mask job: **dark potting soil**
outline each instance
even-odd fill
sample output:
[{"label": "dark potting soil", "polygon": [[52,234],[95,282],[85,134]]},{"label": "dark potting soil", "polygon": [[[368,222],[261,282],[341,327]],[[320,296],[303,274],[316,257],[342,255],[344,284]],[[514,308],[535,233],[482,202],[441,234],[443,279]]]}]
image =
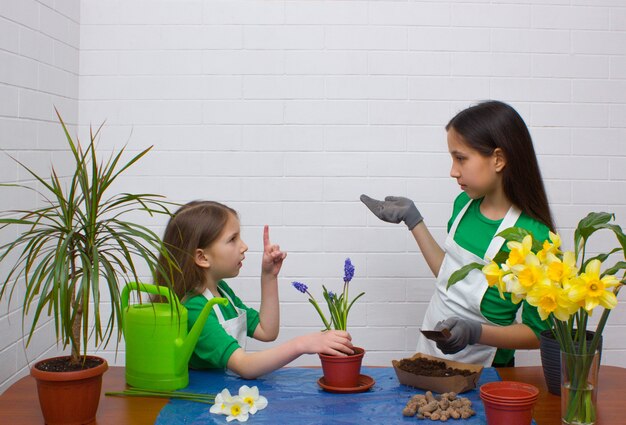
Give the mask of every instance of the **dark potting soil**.
[{"label": "dark potting soil", "polygon": [[418,358],[414,360],[408,359],[403,359],[398,362],[398,368],[413,374],[434,377],[446,377],[459,375],[464,376],[468,376],[472,374],[472,371],[447,367],[445,362],[431,360],[424,358]]},{"label": "dark potting soil", "polygon": [[68,356],[46,360],[45,360],[36,366],[38,370],[50,372],[68,372],[84,370],[98,366],[102,363],[102,359],[91,357],[87,357],[84,363],[82,361],[75,365],[69,364],[70,357]]}]

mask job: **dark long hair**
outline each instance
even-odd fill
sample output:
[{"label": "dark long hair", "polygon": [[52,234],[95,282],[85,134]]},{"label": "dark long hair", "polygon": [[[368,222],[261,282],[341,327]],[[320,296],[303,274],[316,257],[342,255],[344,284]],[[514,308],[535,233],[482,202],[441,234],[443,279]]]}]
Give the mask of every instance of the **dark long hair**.
[{"label": "dark long hair", "polygon": [[202,292],[205,282],[204,271],[195,264],[195,250],[207,248],[218,238],[230,216],[239,217],[234,209],[220,203],[211,201],[193,201],[178,209],[172,217],[166,227],[163,238],[164,244],[177,267],[168,267],[167,261],[161,256],[159,260],[163,269],[169,272],[169,279],[166,280],[165,276],[157,274],[156,279],[157,284],[164,285],[167,280],[171,281],[175,293],[181,301],[188,293],[197,294]]},{"label": "dark long hair", "polygon": [[496,148],[501,148],[506,159],[506,165],[503,171],[503,190],[508,199],[518,208],[532,218],[546,225],[554,233],[555,228],[538,164],[531,137],[527,127],[521,116],[509,105],[499,101],[485,101],[464,110],[455,115],[446,126],[446,130],[452,128],[460,135],[469,146],[485,156],[491,156]]}]

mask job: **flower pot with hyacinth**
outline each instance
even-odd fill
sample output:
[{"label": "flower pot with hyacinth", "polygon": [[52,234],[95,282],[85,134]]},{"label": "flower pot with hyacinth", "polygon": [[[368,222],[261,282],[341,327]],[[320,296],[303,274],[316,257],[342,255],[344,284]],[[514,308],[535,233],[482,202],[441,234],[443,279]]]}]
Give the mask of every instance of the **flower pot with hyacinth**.
[{"label": "flower pot with hyacinth", "polygon": [[[300,282],[291,282],[298,291],[308,295],[308,300],[313,306],[319,315],[326,330],[347,330],[349,312],[355,301],[365,294],[362,292],[351,301],[349,299],[349,289],[355,270],[349,257],[344,262],[344,281],[342,293],[338,295],[328,289],[323,285],[323,296],[327,304],[330,320],[325,315],[314,296],[310,293],[307,285]],[[362,348],[354,347],[354,354],[347,356],[333,356],[319,353],[324,374],[324,382],[328,387],[339,388],[357,388],[359,383],[361,363],[365,352]]]},{"label": "flower pot with hyacinth", "polygon": [[[562,421],[568,424],[594,424],[596,419],[597,380],[599,365],[598,346],[610,312],[617,304],[617,294],[626,280],[624,274],[626,267],[626,237],[620,226],[614,223],[615,215],[607,213],[591,213],[580,221],[574,235],[574,251],[561,251],[561,237],[550,232],[550,240],[541,244],[526,230],[519,228],[509,228],[498,234],[508,241],[507,246],[511,252],[500,251],[489,265],[474,263],[465,266],[449,277],[448,288],[474,270],[481,270],[485,275],[489,285],[497,287],[501,295],[505,292],[510,292],[512,301],[518,303],[525,299],[531,305],[536,307],[542,319],[548,321],[561,349]],[[602,229],[612,231],[619,245],[605,253],[586,259],[586,247],[589,236]],[[592,339],[587,339],[587,327],[593,310],[601,306],[603,310]],[[616,255],[620,257],[614,264],[602,270],[604,264]]]}]

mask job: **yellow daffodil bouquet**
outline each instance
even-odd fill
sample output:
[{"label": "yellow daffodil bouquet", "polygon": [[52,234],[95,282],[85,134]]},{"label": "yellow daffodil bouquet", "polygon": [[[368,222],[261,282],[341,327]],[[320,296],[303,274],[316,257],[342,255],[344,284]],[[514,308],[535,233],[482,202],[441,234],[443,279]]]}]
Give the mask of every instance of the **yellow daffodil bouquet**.
[{"label": "yellow daffodil bouquet", "polygon": [[[502,249],[488,265],[477,263],[469,264],[453,273],[448,282],[448,287],[461,280],[473,270],[482,270],[490,287],[496,286],[503,299],[505,291],[510,293],[512,302],[518,303],[525,299],[531,306],[536,307],[541,318],[549,321],[554,335],[560,345],[562,352],[586,359],[566,364],[568,374],[573,379],[568,394],[568,401],[562,416],[569,424],[576,420],[591,424],[595,419],[595,407],[588,387],[587,376],[591,367],[592,356],[598,348],[599,342],[610,312],[617,304],[617,294],[626,280],[624,274],[626,267],[626,237],[620,226],[613,222],[615,218],[613,214],[593,212],[580,221],[574,234],[574,251],[561,251],[561,236],[550,232],[549,240],[542,243],[536,240],[528,230],[514,227],[505,230],[498,235],[505,239],[509,252]],[[618,242],[617,246],[609,251],[587,258],[586,246],[590,236],[602,229],[612,231]],[[587,340],[588,319],[599,305],[604,308],[591,341]],[[621,257],[613,264],[608,258]]]}]

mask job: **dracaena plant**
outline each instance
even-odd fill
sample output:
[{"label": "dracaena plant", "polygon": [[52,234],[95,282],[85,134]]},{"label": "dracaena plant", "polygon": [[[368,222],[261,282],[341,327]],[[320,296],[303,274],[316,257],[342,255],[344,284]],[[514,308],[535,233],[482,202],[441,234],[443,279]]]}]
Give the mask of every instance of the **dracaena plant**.
[{"label": "dracaena plant", "polygon": [[[71,347],[70,363],[77,364],[86,358],[88,338],[94,337],[96,345],[108,343],[117,328],[117,342],[121,339],[122,325],[120,285],[131,280],[139,281],[137,265],[146,265],[153,275],[158,272],[168,277],[168,272],[158,261],[158,255],[163,254],[170,266],[174,264],[158,235],[147,227],[124,219],[130,213],[169,214],[168,203],[161,195],[145,193],[112,193],[111,186],[125,170],[132,166],[150,151],[150,147],[124,161],[125,148],[111,154],[103,162],[97,155],[95,143],[102,125],[94,132],[90,129],[90,141],[85,145],[73,140],[60,114],[55,109],[74,163],[68,178],[62,178],[52,166],[49,178],[41,177],[25,164],[13,158],[34,180],[34,184],[1,184],[6,189],[9,185],[36,192],[42,207],[36,209],[3,211],[0,220],[0,231],[17,225],[18,237],[0,247],[0,262],[8,265],[6,274],[0,280],[0,299],[8,298],[9,304],[16,293],[23,293],[22,306],[22,321],[32,311],[32,322],[28,330],[27,346],[31,340],[39,320],[52,316],[57,338],[65,348]],[[106,318],[101,309],[104,304],[112,306]],[[108,293],[106,302],[101,291]]]},{"label": "dracaena plant", "polygon": [[[614,223],[615,215],[607,213],[591,213],[579,222],[574,234],[574,251],[561,251],[561,237],[557,234],[550,233],[550,239],[542,243],[536,240],[527,230],[520,228],[509,228],[498,234],[507,241],[508,252],[501,250],[489,264],[473,263],[465,266],[451,275],[447,287],[456,283],[474,270],[481,270],[487,279],[488,285],[497,287],[503,299],[505,291],[510,293],[512,302],[518,303],[524,300],[536,308],[541,318],[548,321],[562,351],[570,355],[565,357],[579,360],[569,360],[565,366],[569,376],[574,376],[563,417],[569,423],[594,423],[596,415],[586,380],[592,363],[592,355],[598,348],[601,336],[611,311],[617,304],[617,295],[626,281],[624,271],[626,267],[626,237],[620,226]],[[586,246],[590,236],[600,230],[611,231],[615,237],[616,245],[607,252],[588,258]],[[587,329],[591,315],[599,306],[603,309],[592,340],[587,342]]]},{"label": "dracaena plant", "polygon": [[350,258],[346,258],[344,265],[343,291],[339,295],[329,290],[323,285],[323,296],[327,304],[329,313],[330,321],[322,311],[314,296],[310,293],[306,284],[299,282],[292,282],[292,285],[299,291],[308,295],[309,297],[308,301],[313,305],[320,317],[326,329],[347,330],[348,316],[350,310],[357,299],[364,295],[363,291],[351,301],[349,299],[349,291],[350,283],[354,275],[355,269],[351,262]]}]

